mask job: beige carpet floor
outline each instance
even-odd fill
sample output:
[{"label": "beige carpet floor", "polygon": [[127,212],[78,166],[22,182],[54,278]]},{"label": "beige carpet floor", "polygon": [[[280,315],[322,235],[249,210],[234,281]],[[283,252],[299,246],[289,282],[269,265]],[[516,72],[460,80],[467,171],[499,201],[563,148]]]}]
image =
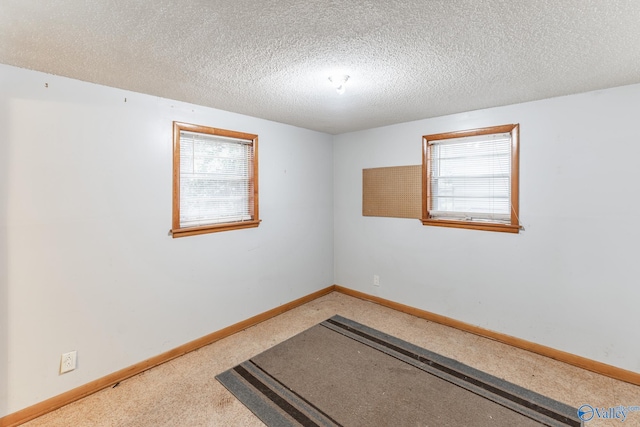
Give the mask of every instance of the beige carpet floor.
[{"label": "beige carpet floor", "polygon": [[[264,426],[261,422],[213,377],[218,374],[332,316],[338,314],[514,383],[575,407],[585,404],[607,408],[618,405],[640,405],[640,387],[612,379],[499,343],[335,292],[274,318],[124,381],[119,386],[101,391],[25,424],[24,427],[113,426],[248,426]],[[624,424],[617,420],[591,420],[586,427],[616,426],[622,427],[640,426],[640,412],[630,413]]]}]

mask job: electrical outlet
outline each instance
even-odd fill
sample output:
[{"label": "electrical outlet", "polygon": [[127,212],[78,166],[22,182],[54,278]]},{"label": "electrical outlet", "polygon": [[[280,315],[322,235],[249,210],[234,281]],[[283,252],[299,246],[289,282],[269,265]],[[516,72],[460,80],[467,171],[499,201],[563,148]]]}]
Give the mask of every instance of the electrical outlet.
[{"label": "electrical outlet", "polygon": [[380,282],[379,277],[378,275],[374,275],[373,278],[373,286],[378,287],[380,286]]},{"label": "electrical outlet", "polygon": [[76,369],[77,355],[77,351],[73,351],[66,353],[62,354],[61,358],[60,369],[60,374],[68,372]]}]

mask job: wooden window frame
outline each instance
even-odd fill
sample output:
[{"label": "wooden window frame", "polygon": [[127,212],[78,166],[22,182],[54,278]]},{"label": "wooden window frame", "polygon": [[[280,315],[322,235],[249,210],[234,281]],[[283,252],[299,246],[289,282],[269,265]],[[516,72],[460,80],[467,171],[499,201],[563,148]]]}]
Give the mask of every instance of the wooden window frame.
[{"label": "wooden window frame", "polygon": [[[258,166],[258,135],[235,131],[173,121],[173,209],[171,234],[174,238],[218,232],[258,227],[261,221],[259,217]],[[252,163],[250,169],[251,190],[249,196],[249,202],[250,220],[219,223],[189,227],[180,227],[180,131],[185,131],[252,141]]]},{"label": "wooden window frame", "polygon": [[[482,128],[427,135],[423,135],[423,143],[422,180],[423,184],[422,195],[422,220],[423,225],[491,231],[513,233],[518,233],[521,228],[519,221],[519,123]],[[510,223],[496,223],[480,221],[473,221],[442,219],[435,219],[430,216],[431,200],[431,184],[430,180],[431,172],[431,151],[429,147],[429,142],[434,141],[481,135],[496,134],[499,133],[511,133],[511,174],[510,178],[511,192],[511,200]]]}]

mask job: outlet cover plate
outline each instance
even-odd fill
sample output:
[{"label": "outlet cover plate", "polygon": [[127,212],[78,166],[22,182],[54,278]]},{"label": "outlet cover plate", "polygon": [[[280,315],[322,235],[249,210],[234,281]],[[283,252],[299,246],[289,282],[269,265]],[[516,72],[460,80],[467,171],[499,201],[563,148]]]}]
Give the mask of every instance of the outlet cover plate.
[{"label": "outlet cover plate", "polygon": [[77,355],[77,351],[73,351],[66,353],[62,354],[61,359],[60,370],[60,374],[68,372],[76,369]]}]

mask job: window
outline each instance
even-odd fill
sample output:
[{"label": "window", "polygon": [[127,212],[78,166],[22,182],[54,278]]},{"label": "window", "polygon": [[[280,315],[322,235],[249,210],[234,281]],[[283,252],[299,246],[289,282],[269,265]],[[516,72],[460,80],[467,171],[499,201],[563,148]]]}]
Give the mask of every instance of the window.
[{"label": "window", "polygon": [[423,136],[423,208],[422,221],[424,225],[430,225],[518,233],[520,228],[518,215],[519,155],[519,125],[512,124],[478,129],[429,135]]},{"label": "window", "polygon": [[258,226],[260,222],[258,214],[258,163],[257,159],[258,135],[175,122],[173,126],[173,205],[172,236],[177,237],[254,227]]}]

